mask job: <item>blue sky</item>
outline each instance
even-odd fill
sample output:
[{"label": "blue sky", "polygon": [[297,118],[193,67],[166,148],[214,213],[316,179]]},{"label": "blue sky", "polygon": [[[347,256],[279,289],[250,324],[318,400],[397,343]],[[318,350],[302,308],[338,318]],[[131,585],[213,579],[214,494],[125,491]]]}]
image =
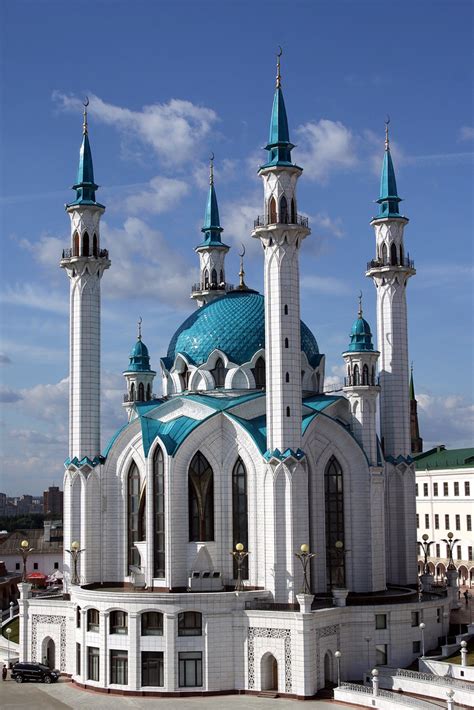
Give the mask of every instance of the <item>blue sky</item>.
[{"label": "blue sky", "polygon": [[18,1],[2,4],[1,151],[1,226],[2,276],[0,285],[2,408],[0,489],[10,494],[37,493],[52,482],[62,483],[62,463],[67,453],[68,282],[58,265],[61,249],[69,245],[69,220],[62,206],[71,199],[81,137],[81,100],[90,97],[89,127],[99,199],[108,206],[102,221],[102,245],[109,249],[113,267],[103,277],[103,443],[124,420],[122,373],[135,338],[137,316],[143,316],[143,335],[156,369],[174,331],[194,307],[188,296],[199,264],[192,248],[198,243],[206,199],[208,155],[215,152],[216,186],[226,242],[233,247],[227,258],[227,280],[237,281],[239,244],[246,243],[246,282],[262,289],[262,256],[249,235],[254,217],[262,211],[262,187],[255,172],[262,161],[272,103],[276,47],[283,46],[282,76],[295,160],[305,169],[299,184],[299,209],[310,217],[312,236],[305,241],[302,262],[302,315],[327,357],[327,383],[337,386],[342,374],[341,357],[356,310],[359,289],[364,292],[364,313],[375,331],[375,289],[364,273],[366,262],[374,256],[375,240],[369,222],[375,211],[387,113],[391,118],[392,151],[404,213],[410,218],[404,241],[418,272],[408,285],[410,357],[414,362],[421,431],[427,446],[442,442],[451,447],[473,445],[473,210],[472,205],[474,133],[472,94],[472,2],[439,0],[393,3],[340,1],[221,1],[129,2],[97,0],[92,4]]}]

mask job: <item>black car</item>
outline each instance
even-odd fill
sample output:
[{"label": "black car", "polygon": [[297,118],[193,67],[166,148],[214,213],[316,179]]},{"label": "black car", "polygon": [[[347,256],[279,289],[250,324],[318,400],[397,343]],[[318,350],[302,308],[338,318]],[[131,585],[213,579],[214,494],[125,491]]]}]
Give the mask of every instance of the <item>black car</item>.
[{"label": "black car", "polygon": [[37,681],[47,683],[57,682],[59,676],[59,672],[55,670],[51,670],[48,666],[40,663],[24,662],[20,662],[14,664],[11,670],[11,676],[18,684],[27,681]]}]

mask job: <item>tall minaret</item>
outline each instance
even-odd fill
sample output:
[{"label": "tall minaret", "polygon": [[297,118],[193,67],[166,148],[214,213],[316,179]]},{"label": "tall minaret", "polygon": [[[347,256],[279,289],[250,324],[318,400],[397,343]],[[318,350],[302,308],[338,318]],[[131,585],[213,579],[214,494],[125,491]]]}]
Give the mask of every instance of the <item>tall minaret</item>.
[{"label": "tall minaret", "polygon": [[423,441],[420,436],[417,409],[417,401],[415,396],[415,392],[413,374],[413,364],[411,367],[409,392],[410,400],[410,423],[411,445],[411,450],[412,454],[417,454],[422,452],[423,448]]},{"label": "tall minaret", "polygon": [[379,204],[379,214],[371,221],[376,237],[376,256],[368,265],[366,275],[372,278],[377,291],[377,325],[378,345],[380,352],[380,416],[381,436],[385,457],[407,457],[411,454],[409,393],[408,387],[409,375],[407,324],[406,287],[409,278],[416,273],[412,262],[405,255],[403,236],[405,227],[409,220],[399,213],[399,204],[401,200],[398,196],[394,169],[390,152],[387,121],[386,130],[385,151],[381,178]]},{"label": "tall minaret", "polygon": [[230,248],[221,241],[221,234],[223,229],[220,225],[218,205],[214,184],[214,175],[213,168],[214,154],[211,154],[210,163],[209,190],[203,226],[201,230],[204,235],[202,242],[195,248],[200,260],[200,282],[193,286],[191,297],[197,300],[198,305],[202,306],[219,296],[225,294],[228,289],[225,278],[225,256]]},{"label": "tall minaret", "polygon": [[291,162],[291,151],[294,146],[290,141],[286,110],[281,87],[280,61],[278,56],[276,84],[270,126],[269,140],[266,149],[269,153],[268,160],[258,171],[264,182],[264,215],[256,220],[252,236],[260,240],[264,251],[265,339],[266,367],[266,400],[267,448],[269,452],[291,449],[297,451],[301,445],[301,430],[302,408],[299,264],[299,250],[302,242],[310,233],[307,219],[297,214],[296,183],[303,170]]},{"label": "tall minaret", "polygon": [[84,111],[83,134],[76,185],[72,186],[76,191],[76,199],[65,206],[71,220],[71,247],[63,252],[60,266],[65,269],[70,280],[70,388],[69,411],[69,458],[80,461],[86,457],[93,461],[100,453],[100,281],[104,271],[110,266],[107,250],[101,249],[99,223],[105,207],[96,201],[95,192],[98,188],[94,181],[92,158],[88,135],[87,111],[85,106]]}]

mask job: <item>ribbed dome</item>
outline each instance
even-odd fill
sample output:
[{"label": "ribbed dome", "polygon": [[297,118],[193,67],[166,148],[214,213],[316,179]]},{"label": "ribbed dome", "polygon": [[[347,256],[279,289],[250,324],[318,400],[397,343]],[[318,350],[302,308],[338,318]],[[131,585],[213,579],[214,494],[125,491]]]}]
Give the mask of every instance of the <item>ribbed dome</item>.
[{"label": "ribbed dome", "polygon": [[126,371],[129,372],[151,371],[150,364],[150,359],[148,349],[141,339],[139,338],[132,349],[130,355],[130,360],[129,365]]},{"label": "ribbed dome", "polygon": [[359,316],[354,322],[351,331],[351,341],[348,347],[348,351],[356,351],[354,352],[362,351],[373,350],[372,337],[370,326],[366,320]]},{"label": "ribbed dome", "polygon": [[[185,355],[190,362],[198,366],[206,362],[212,351],[219,348],[230,360],[239,365],[249,361],[258,350],[265,347],[264,298],[260,293],[250,291],[234,291],[199,308],[184,322],[174,335],[170,343],[165,364],[171,367],[178,353]],[[301,321],[301,347],[313,367],[317,365],[320,359],[318,346],[315,338],[307,326]]]}]

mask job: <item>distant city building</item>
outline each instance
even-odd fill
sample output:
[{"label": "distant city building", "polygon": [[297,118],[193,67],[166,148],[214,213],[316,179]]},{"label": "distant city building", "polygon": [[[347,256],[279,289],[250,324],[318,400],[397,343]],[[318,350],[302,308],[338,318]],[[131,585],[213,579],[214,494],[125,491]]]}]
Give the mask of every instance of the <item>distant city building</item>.
[{"label": "distant city building", "polygon": [[38,571],[48,576],[56,570],[62,571],[63,565],[63,534],[62,521],[53,521],[49,520],[44,522],[44,529],[26,529],[16,530],[0,538],[0,559],[4,562],[7,569],[11,572],[21,573],[23,568],[22,557],[20,553],[20,542],[26,539],[33,550],[27,559],[27,573]]},{"label": "distant city building", "polygon": [[[459,574],[459,583],[474,585],[474,536],[473,532],[474,512],[474,448],[448,450],[445,446],[441,445],[415,457],[416,479],[417,523],[418,541],[424,533],[428,535],[428,541],[433,541],[430,550],[429,569],[439,582],[444,579],[448,562],[448,553],[446,541],[448,533],[452,531],[455,544],[453,550],[453,560]],[[422,569],[422,555],[419,555],[419,569]]]},{"label": "distant city building", "polygon": [[21,580],[21,575],[17,572],[13,572],[7,569],[6,563],[0,559],[0,610],[2,611],[9,608],[10,601],[15,603],[19,595],[18,584]]},{"label": "distant city building", "polygon": [[50,486],[48,490],[44,491],[43,496],[43,511],[45,515],[53,515],[62,518],[63,510],[63,492],[56,486]]}]

